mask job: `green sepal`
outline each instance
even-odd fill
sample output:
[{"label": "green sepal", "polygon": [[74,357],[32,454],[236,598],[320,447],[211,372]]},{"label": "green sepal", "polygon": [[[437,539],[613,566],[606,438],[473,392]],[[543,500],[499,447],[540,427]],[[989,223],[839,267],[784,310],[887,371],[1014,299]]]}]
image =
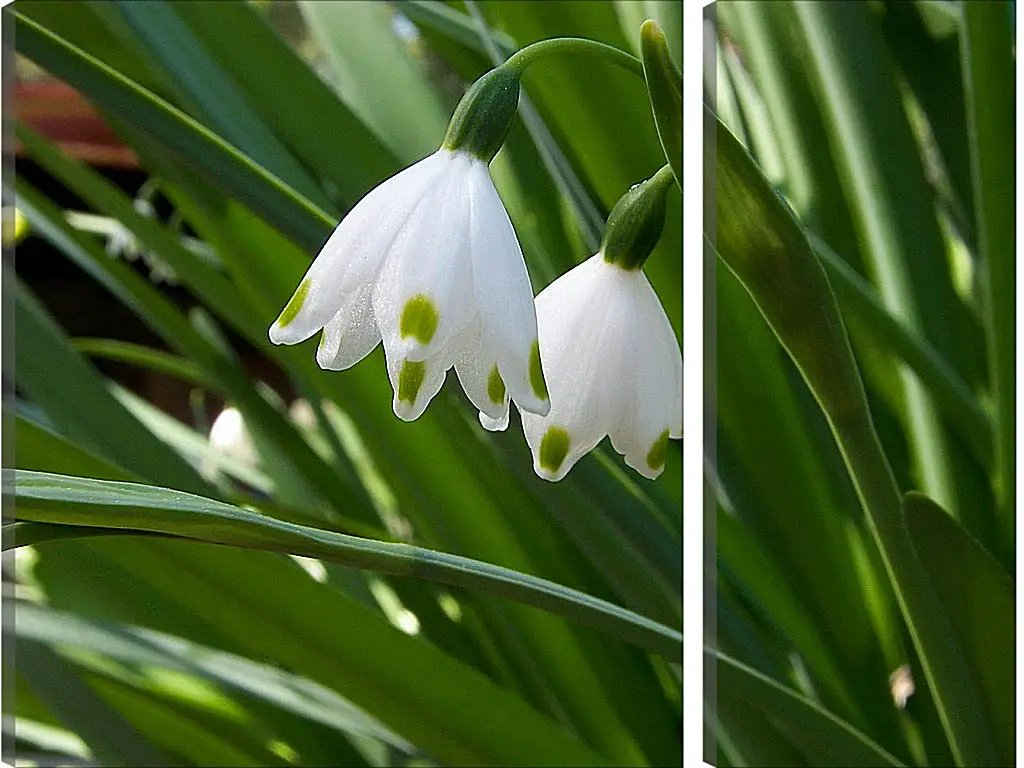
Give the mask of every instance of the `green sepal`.
[{"label": "green sepal", "polygon": [[664,226],[666,206],[666,194],[672,176],[670,168],[666,166],[651,178],[630,188],[618,201],[609,215],[600,250],[605,260],[627,270],[639,269],[658,243]]},{"label": "green sepal", "polygon": [[499,66],[480,77],[465,94],[456,109],[451,120],[442,145],[444,149],[466,151],[487,163],[493,159],[504,142],[510,128],[518,106],[520,83],[520,73],[509,67]]},{"label": "green sepal", "polygon": [[648,19],[641,25],[641,45],[643,69],[656,128],[665,156],[680,190],[682,179],[682,74],[671,58],[666,39],[660,27],[655,21]]}]

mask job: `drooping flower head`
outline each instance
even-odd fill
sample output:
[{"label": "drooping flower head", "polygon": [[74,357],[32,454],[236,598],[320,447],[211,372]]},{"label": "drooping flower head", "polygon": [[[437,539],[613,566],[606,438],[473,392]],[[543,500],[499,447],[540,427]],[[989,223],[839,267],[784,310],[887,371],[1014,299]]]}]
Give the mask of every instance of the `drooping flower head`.
[{"label": "drooping flower head", "polygon": [[550,406],[540,360],[536,319],[528,273],[512,224],[489,176],[488,165],[505,139],[518,103],[519,73],[499,66],[476,82],[456,109],[441,149],[373,189],[350,211],[328,239],[269,333],[272,343],[296,344],[323,330],[316,358],[322,369],[343,370],[360,361],[383,340],[395,414],[406,421],[418,418],[439,389],[452,366],[472,404],[492,419],[507,422],[510,396],[526,412],[545,414]]},{"label": "drooping flower head", "polygon": [[[654,290],[640,267],[659,239],[664,220],[667,174],[660,174],[629,191],[612,210],[600,251],[547,286],[536,298],[539,339],[552,406],[546,415],[521,411],[524,432],[534,458],[535,473],[551,482],[562,479],[577,461],[608,435],[615,450],[624,456],[627,464],[646,477],[654,479],[664,470],[669,439],[682,438],[682,356],[674,331]],[[488,430],[505,428],[482,412],[480,421]]]}]

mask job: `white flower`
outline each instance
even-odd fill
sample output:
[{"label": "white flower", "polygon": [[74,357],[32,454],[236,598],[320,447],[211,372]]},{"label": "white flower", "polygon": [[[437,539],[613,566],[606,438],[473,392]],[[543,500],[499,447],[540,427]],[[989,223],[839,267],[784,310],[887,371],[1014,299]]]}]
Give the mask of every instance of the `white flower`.
[{"label": "white flower", "polygon": [[[577,461],[609,434],[613,448],[624,456],[627,464],[648,478],[656,478],[664,469],[668,440],[682,438],[682,356],[677,340],[659,299],[640,268],[628,269],[606,261],[601,251],[557,279],[538,295],[535,302],[539,327],[539,340],[552,406],[548,415],[522,414],[523,429],[534,458],[535,473],[551,482],[561,480]],[[489,430],[499,426],[482,413],[481,421]]]},{"label": "white flower", "polygon": [[471,403],[494,420],[507,423],[510,396],[522,410],[543,414],[549,407],[538,347],[536,319],[528,274],[513,227],[490,179],[487,163],[469,152],[443,148],[371,190],[345,217],[323,247],[269,333],[272,343],[298,344],[323,329],[316,359],[322,368],[342,371],[364,358],[383,339],[396,416],[408,421],[419,417],[439,389],[452,365]]}]

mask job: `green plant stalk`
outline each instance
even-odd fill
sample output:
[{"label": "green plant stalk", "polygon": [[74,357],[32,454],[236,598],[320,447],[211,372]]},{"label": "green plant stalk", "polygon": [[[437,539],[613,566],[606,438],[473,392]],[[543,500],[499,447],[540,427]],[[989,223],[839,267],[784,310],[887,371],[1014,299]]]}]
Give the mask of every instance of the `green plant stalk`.
[{"label": "green plant stalk", "polygon": [[525,69],[539,59],[552,55],[561,54],[594,55],[602,57],[615,64],[643,77],[644,72],[641,60],[615,47],[586,38],[560,37],[535,42],[524,47],[507,59],[504,65],[521,75]]},{"label": "green plant stalk", "polygon": [[1014,149],[1014,66],[1012,29],[1009,4],[1001,2],[962,3],[961,55],[967,104],[976,217],[984,287],[983,315],[988,354],[990,383],[995,404],[994,433],[994,490],[998,505],[998,521],[1005,540],[1011,547],[1015,537],[1015,284],[1016,259]]},{"label": "green plant stalk", "polygon": [[[533,104],[528,94],[521,91],[518,114],[546,169],[555,185],[568,202],[588,250],[592,252],[597,249],[603,227],[604,218]],[[495,32],[488,26],[476,4],[470,0],[466,5],[477,33],[478,39],[486,54],[495,66],[501,66],[506,62],[495,39]]]},{"label": "green plant stalk", "polygon": [[164,488],[20,470],[3,470],[3,494],[15,503],[19,520],[155,533],[213,543],[298,554],[392,575],[408,576],[469,588],[518,601],[562,615],[665,656],[670,661],[681,662],[681,633],[620,607],[578,591],[524,573],[459,556],[404,544],[375,541],[295,524],[257,514],[218,501]]},{"label": "green plant stalk", "polygon": [[903,515],[900,492],[874,428],[865,394],[843,323],[823,269],[817,260],[798,221],[729,130],[705,106],[705,116],[716,129],[716,166],[705,170],[715,178],[719,211],[716,249],[725,264],[736,274],[797,366],[824,413],[846,463],[920,659],[957,765],[994,765],[996,760],[990,729],[964,658],[958,649],[950,622],[916,555]]}]

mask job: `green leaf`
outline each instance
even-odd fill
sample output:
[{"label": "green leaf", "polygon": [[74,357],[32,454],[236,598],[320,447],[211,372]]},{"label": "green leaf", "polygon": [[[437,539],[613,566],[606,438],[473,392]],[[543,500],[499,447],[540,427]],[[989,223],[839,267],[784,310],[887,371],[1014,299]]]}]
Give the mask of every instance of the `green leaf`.
[{"label": "green leaf", "polygon": [[179,765],[178,761],[173,761],[161,750],[157,748],[123,715],[101,698],[73,666],[47,647],[35,645],[19,646],[18,672],[25,677],[34,692],[54,713],[58,719],[82,738],[89,747],[94,759],[107,765],[151,765],[172,766]]},{"label": "green leaf", "polygon": [[135,365],[151,371],[167,375],[199,387],[206,387],[210,384],[200,368],[192,362],[166,352],[137,344],[113,339],[85,338],[70,339],[72,344],[80,353],[93,357]]},{"label": "green leaf", "polygon": [[49,429],[30,420],[20,413],[15,413],[13,425],[14,446],[18,468],[89,477],[97,479],[132,481],[138,478]]},{"label": "green leaf", "polygon": [[[109,395],[102,379],[69,344],[60,329],[19,281],[15,293],[15,339],[17,383],[48,415],[70,439],[142,479],[210,494],[213,490],[181,457],[161,443]],[[112,424],[118,424],[118,430],[109,429]]]},{"label": "green leaf", "polygon": [[988,722],[961,649],[956,642],[940,602],[921,570],[906,531],[899,492],[876,433],[853,355],[829,283],[796,218],[730,131],[706,109],[705,116],[715,129],[715,159],[705,156],[706,174],[715,180],[718,211],[717,243],[719,256],[743,284],[798,367],[825,414],[848,467],[926,673],[953,753],[960,764],[992,765],[995,760]]},{"label": "green leaf", "polygon": [[1015,759],[1016,718],[1013,670],[1015,666],[1015,584],[996,559],[988,552],[939,506],[925,495],[911,492],[904,497],[904,512],[915,550],[947,612],[961,648],[983,695],[998,745],[1001,764],[1012,765]]},{"label": "green leaf", "polygon": [[[816,3],[789,6],[808,52],[804,60],[829,135],[844,191],[869,272],[887,308],[938,347],[955,352],[958,343],[953,327],[958,302],[945,264],[943,242],[925,179],[924,171],[895,80],[885,63],[884,42],[866,4]],[[912,448],[912,458],[921,487],[958,515],[955,475],[944,434],[933,403],[915,375],[901,372],[903,398],[906,404],[906,434]]]},{"label": "green leaf", "polygon": [[[471,19],[451,6],[426,0],[396,0],[395,7],[411,20],[443,33],[446,37],[482,54],[487,54],[487,49]],[[490,30],[492,41],[504,58],[518,50],[515,41],[507,35],[495,30]]]},{"label": "green leaf", "polygon": [[809,242],[828,275],[838,303],[845,316],[853,318],[867,330],[875,344],[903,360],[927,388],[945,417],[957,428],[983,464],[990,465],[992,460],[991,420],[974,393],[956,370],[928,341],[885,308],[875,290],[867,283],[820,238],[808,231]]},{"label": "green leaf", "polygon": [[1016,257],[1015,108],[1015,39],[1009,2],[962,3],[963,24],[961,46],[968,117],[975,210],[984,289],[983,313],[989,360],[989,380],[995,402],[995,472],[993,483],[999,504],[998,520],[1007,548],[1014,539],[1015,524],[1016,378]]},{"label": "green leaf", "polygon": [[902,766],[897,759],[847,723],[809,699],[785,687],[768,677],[718,651],[705,648],[704,653],[707,660],[716,664],[718,689],[728,692],[728,696],[743,699],[766,713],[769,721],[781,730],[798,749],[811,756],[814,764],[837,766]]},{"label": "green leaf", "polygon": [[843,708],[861,722],[866,721],[845,682],[827,641],[790,588],[784,575],[756,538],[737,520],[724,511],[719,504],[716,520],[716,545],[719,571],[730,574],[745,593],[752,604],[789,636],[828,691]]},{"label": "green leaf", "polygon": [[84,93],[97,105],[124,117],[162,141],[192,167],[227,186],[258,211],[286,231],[297,234],[309,248],[320,246],[335,223],[333,219],[279,179],[220,137],[165,100],[16,11],[18,51]]},{"label": "green leaf", "polygon": [[301,554],[390,574],[413,576],[482,590],[551,611],[638,644],[677,662],[681,660],[681,635],[674,630],[606,602],[536,577],[464,558],[406,545],[367,540],[271,519],[231,505],[167,489],[34,472],[5,470],[4,494],[16,499],[20,519],[147,531],[217,543]]},{"label": "green leaf", "polygon": [[682,75],[670,56],[664,34],[656,22],[647,19],[641,28],[642,61],[652,110],[660,141],[668,162],[672,169],[677,184],[682,191]]},{"label": "green leaf", "polygon": [[[320,78],[266,22],[252,4],[238,0],[223,0],[211,14],[211,6],[201,3],[173,3],[169,6],[204,46],[215,53],[217,63],[262,120],[302,163],[330,189],[334,188],[345,207],[349,208],[380,180],[394,175],[403,165],[402,156],[393,152],[382,139],[384,135],[372,129],[352,107],[342,102]],[[402,121],[411,131],[417,121]],[[231,45],[221,44],[230,38]]]},{"label": "green leaf", "polygon": [[[330,201],[315,181],[256,114],[240,90],[215,58],[177,15],[173,5],[159,0],[152,0],[142,5],[132,3],[116,6],[139,37],[148,52],[161,64],[192,115],[278,178],[320,207],[330,207]],[[264,66],[273,67],[274,61],[262,61]],[[232,46],[241,45],[242,41],[233,41]],[[248,50],[250,56],[257,55],[255,51]]]},{"label": "green leaf", "polygon": [[40,578],[48,590],[58,588],[62,606],[73,595],[74,608],[92,615],[115,615],[144,626],[188,637],[253,658],[273,660],[275,664],[331,687],[438,760],[452,765],[503,765],[534,764],[591,765],[605,763],[594,752],[517,698],[424,640],[396,631],[379,612],[366,608],[340,590],[315,581],[288,559],[269,553],[170,541],[126,538],[54,543],[40,554]]},{"label": "green leaf", "polygon": [[[413,56],[411,47],[396,36],[392,28],[393,10],[384,3],[358,1],[341,3],[300,2],[299,6],[312,36],[326,56],[329,67],[329,80],[343,101],[388,147],[401,163],[410,164],[437,150],[441,144],[448,122],[448,117],[437,94]],[[407,119],[410,114],[417,116],[415,121]]]},{"label": "green leaf", "polygon": [[190,642],[181,638],[132,626],[121,626],[92,621],[74,614],[22,601],[16,605],[17,625],[11,629],[18,639],[33,641],[62,649],[74,648],[80,651],[92,651],[125,664],[160,668],[189,674],[218,683],[227,689],[251,695],[300,716],[342,732],[377,739],[405,752],[415,751],[411,744],[335,693],[305,678],[238,656]]}]

